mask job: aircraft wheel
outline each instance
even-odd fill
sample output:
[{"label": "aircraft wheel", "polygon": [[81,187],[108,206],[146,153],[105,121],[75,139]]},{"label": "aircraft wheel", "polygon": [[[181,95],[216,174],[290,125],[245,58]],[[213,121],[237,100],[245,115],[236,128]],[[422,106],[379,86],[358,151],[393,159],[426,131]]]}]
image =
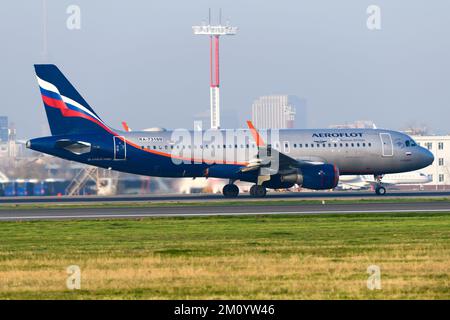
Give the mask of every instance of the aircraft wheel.
[{"label": "aircraft wheel", "polygon": [[377,195],[384,195],[386,194],[386,190],[385,187],[379,186],[380,187],[376,187],[375,191]]},{"label": "aircraft wheel", "polygon": [[254,197],[255,195],[255,189],[256,185],[252,185],[254,186],[251,186],[250,191],[249,191],[251,196]]},{"label": "aircraft wheel", "polygon": [[239,193],[239,189],[236,185],[232,184],[228,184],[223,187],[223,195],[227,198],[233,198],[237,197]]},{"label": "aircraft wheel", "polygon": [[260,185],[253,185],[250,189],[250,194],[251,196],[261,198],[266,196],[266,188]]}]

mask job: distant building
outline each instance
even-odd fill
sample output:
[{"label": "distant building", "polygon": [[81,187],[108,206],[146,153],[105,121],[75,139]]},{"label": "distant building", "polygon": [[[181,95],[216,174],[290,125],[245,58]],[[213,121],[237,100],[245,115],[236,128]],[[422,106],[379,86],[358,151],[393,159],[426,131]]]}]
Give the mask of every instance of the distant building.
[{"label": "distant building", "polygon": [[8,121],[8,117],[4,116],[0,116],[0,143],[7,143],[9,140],[9,130]]},{"label": "distant building", "polygon": [[271,95],[269,96],[264,96],[260,97],[253,102],[252,109],[252,120],[255,126],[260,129],[267,129],[271,128],[275,129],[296,128],[306,128],[307,119],[306,118],[306,100],[290,95]]},{"label": "distant building", "polygon": [[426,148],[432,152],[435,158],[433,164],[425,168],[419,171],[428,175],[433,180],[429,184],[434,186],[437,189],[450,189],[450,135],[441,136],[425,135],[417,135],[412,138],[421,146]]},{"label": "distant building", "polygon": [[374,128],[376,127],[373,121],[367,120],[357,120],[357,121],[349,123],[342,124],[330,125],[329,128],[336,129],[344,129],[357,128],[361,129],[368,128]]},{"label": "distant building", "polygon": [[16,131],[14,123],[9,123],[8,117],[4,116],[0,116],[0,159],[9,158],[14,158],[20,156],[24,156],[24,150],[31,151],[24,148],[24,144],[16,140]]}]

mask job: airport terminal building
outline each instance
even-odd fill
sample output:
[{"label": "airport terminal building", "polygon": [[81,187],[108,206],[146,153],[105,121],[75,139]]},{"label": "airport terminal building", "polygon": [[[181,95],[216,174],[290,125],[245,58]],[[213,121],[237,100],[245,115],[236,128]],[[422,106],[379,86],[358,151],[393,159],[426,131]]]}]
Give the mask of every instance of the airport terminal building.
[{"label": "airport terminal building", "polygon": [[428,184],[437,190],[445,190],[450,189],[450,135],[439,136],[429,135],[418,135],[413,137],[414,139],[419,145],[424,147],[431,151],[435,157],[433,164],[419,171],[427,174],[433,181]]}]

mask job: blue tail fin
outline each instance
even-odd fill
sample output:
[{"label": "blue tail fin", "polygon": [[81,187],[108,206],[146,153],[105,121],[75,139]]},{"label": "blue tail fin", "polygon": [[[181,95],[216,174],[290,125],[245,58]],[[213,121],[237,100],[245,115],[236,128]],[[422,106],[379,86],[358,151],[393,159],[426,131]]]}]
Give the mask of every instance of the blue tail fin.
[{"label": "blue tail fin", "polygon": [[49,124],[52,135],[87,133],[111,132],[109,128],[100,118],[55,65],[47,64],[43,65],[35,65],[35,70]]}]

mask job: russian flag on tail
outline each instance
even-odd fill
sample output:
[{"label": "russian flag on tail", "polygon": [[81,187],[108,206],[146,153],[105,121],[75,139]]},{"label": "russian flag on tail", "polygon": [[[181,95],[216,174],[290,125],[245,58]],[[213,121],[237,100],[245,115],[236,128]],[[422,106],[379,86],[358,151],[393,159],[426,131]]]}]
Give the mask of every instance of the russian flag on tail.
[{"label": "russian flag on tail", "polygon": [[36,75],[40,89],[41,95],[43,100],[52,134],[55,135],[92,132],[95,133],[99,130],[105,131],[112,133],[111,129],[106,125],[59,70],[55,65],[35,65]]}]

